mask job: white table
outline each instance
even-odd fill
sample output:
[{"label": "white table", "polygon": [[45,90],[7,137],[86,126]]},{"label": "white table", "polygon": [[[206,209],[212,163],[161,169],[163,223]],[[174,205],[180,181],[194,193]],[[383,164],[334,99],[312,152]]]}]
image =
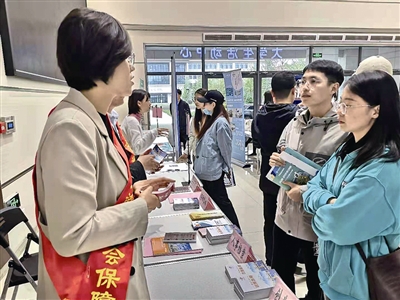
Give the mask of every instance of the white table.
[{"label": "white table", "polygon": [[[216,245],[210,245],[205,238],[202,238],[198,233],[197,238],[203,249],[201,253],[182,255],[150,257],[144,258],[144,265],[151,299],[237,299],[233,286],[229,281],[225,274],[225,266],[229,264],[236,264],[235,260],[226,248],[227,243]],[[171,205],[167,199],[162,205],[161,209],[158,209],[149,214],[149,221],[145,238],[158,237],[162,236],[167,232],[190,232],[194,231],[191,225],[191,220],[188,214],[194,211],[202,211],[202,209],[196,210],[174,211]],[[175,186],[181,186],[183,181],[187,181],[188,171],[177,171],[173,172],[158,173],[148,176],[149,178],[162,177],[164,176],[176,180]],[[216,209],[219,210],[218,206],[214,203]]]},{"label": "white table", "polygon": [[160,265],[154,265],[145,267],[145,271],[150,293],[150,298],[154,300],[159,299],[217,299],[238,299],[234,290],[233,284],[230,284],[225,272],[225,266],[236,263],[233,257],[230,254],[226,255],[204,258],[199,258],[187,261],[167,263]]},{"label": "white table", "polygon": [[[179,213],[181,214],[168,215],[149,218],[148,228],[144,238],[161,237],[167,232],[193,232],[194,230],[191,225],[191,220],[188,213]],[[144,266],[176,261],[188,260],[203,257],[207,257],[226,254],[230,252],[226,249],[227,243],[215,245],[210,245],[205,238],[202,238],[198,233],[198,240],[202,246],[203,250],[201,253],[182,255],[175,255],[151,257],[144,258]]]}]

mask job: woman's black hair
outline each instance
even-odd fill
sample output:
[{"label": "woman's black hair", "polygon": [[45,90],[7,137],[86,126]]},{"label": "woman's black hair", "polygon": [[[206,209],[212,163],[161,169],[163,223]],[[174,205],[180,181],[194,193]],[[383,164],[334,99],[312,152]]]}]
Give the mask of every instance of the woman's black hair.
[{"label": "woman's black hair", "polygon": [[[381,71],[373,71],[371,72],[364,72],[353,76],[346,82],[345,86],[354,94],[360,97],[371,106],[375,107],[379,105],[379,115],[372,126],[368,133],[367,140],[364,146],[359,150],[351,168],[356,168],[369,161],[376,158],[383,158],[389,162],[397,162],[400,158],[400,101],[399,92],[395,80],[388,73]],[[350,134],[345,143],[354,137]],[[388,147],[388,151],[384,150]]]},{"label": "woman's black hair", "polygon": [[[211,127],[215,120],[221,116],[225,117],[229,124],[230,122],[228,113],[226,110],[223,104],[216,104],[213,111],[213,115],[209,116],[207,114],[204,124],[197,135],[197,139],[200,140],[204,135],[210,127]],[[208,102],[211,103],[213,102]]]},{"label": "woman's black hair", "polygon": [[73,88],[79,91],[89,90],[96,86],[95,80],[103,81],[106,85],[117,67],[132,54],[132,47],[129,35],[124,27],[114,18],[106,13],[100,12],[87,8],[78,8],[72,10],[64,19],[61,23],[58,29],[57,42],[57,59],[58,65],[68,85]]},{"label": "woman's black hair", "polygon": [[[203,113],[201,109],[197,109],[196,107],[195,111],[194,120],[194,127],[195,133],[197,136],[200,131],[200,129],[203,117]],[[195,91],[195,95],[199,93],[202,97],[203,96],[206,94],[207,90],[203,88],[201,88]]]},{"label": "woman's black hair", "polygon": [[273,103],[273,99],[272,94],[270,91],[266,91],[264,94],[264,105],[270,104]]},{"label": "woman's black hair", "polygon": [[140,107],[138,106],[138,102],[141,101],[145,100],[146,97],[148,97],[148,93],[145,90],[141,89],[134,89],[132,92],[131,96],[129,97],[128,106],[128,114],[136,114],[140,112]]}]

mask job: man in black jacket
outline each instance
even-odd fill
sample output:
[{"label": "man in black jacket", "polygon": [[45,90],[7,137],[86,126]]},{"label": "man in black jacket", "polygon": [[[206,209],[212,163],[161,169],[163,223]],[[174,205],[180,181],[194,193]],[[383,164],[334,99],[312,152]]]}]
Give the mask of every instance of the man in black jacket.
[{"label": "man in black jacket", "polygon": [[[177,90],[178,109],[179,115],[179,129],[180,141],[183,145],[183,149],[186,149],[186,144],[189,138],[187,132],[187,116],[189,116],[189,120],[192,116],[191,113],[190,108],[187,102],[182,99],[181,98],[182,92],[179,88]],[[170,109],[171,115],[172,115],[172,102],[170,105]],[[174,118],[175,116],[171,116]]]},{"label": "man in black jacket", "polygon": [[252,128],[252,135],[257,142],[261,147],[262,160],[259,187],[263,191],[264,203],[264,236],[266,251],[266,263],[270,266],[272,262],[273,244],[273,231],[276,208],[276,202],[279,186],[268,180],[266,176],[270,169],[269,163],[269,159],[273,152],[276,152],[276,147],[283,130],[289,122],[295,115],[298,107],[293,103],[295,94],[295,81],[294,74],[287,72],[278,72],[273,77],[271,83],[272,90],[271,91],[274,103],[265,104],[260,110],[256,116]]}]

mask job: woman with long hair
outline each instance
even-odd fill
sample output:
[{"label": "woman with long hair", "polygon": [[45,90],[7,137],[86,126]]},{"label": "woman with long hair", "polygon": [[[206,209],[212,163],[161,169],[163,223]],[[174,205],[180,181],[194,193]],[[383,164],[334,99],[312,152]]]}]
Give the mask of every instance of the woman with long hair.
[{"label": "woman with long hair", "polygon": [[227,112],[223,105],[225,100],[223,95],[218,91],[212,90],[205,93],[204,97],[198,98],[198,102],[203,103],[202,112],[206,115],[204,124],[200,129],[197,135],[196,159],[194,165],[194,172],[203,183],[203,187],[233,224],[239,227],[239,222],[234,208],[228,196],[224,181],[224,174],[227,173],[230,177],[231,163],[232,141],[232,132],[229,121],[229,117]]},{"label": "woman with long hair", "polygon": [[135,154],[143,154],[152,144],[158,135],[168,134],[168,129],[164,128],[161,128],[149,130],[142,130],[142,123],[143,115],[149,112],[151,107],[150,94],[142,89],[134,89],[132,93],[129,98],[128,105],[128,114],[123,121],[121,125],[124,135],[127,141]]},{"label": "woman with long hair", "polygon": [[313,215],[312,226],[319,239],[319,250],[318,263],[320,268],[319,275],[321,286],[327,299],[339,299],[350,300],[359,299],[370,300],[366,266],[355,245],[359,243],[367,258],[383,256],[397,249],[400,243],[400,187],[399,183],[400,163],[400,99],[395,80],[384,71],[362,72],[350,78],[345,86],[340,102],[335,104],[341,129],[350,133],[348,137],[314,178],[308,184],[308,190],[303,193],[304,209]]},{"label": "woman with long hair", "polygon": [[[191,119],[190,124],[189,143],[189,147],[185,148],[182,155],[179,157],[178,161],[185,161],[187,160],[189,155],[191,154],[195,155],[196,143],[196,136],[199,132],[202,125],[203,125],[206,118],[206,114],[205,116],[202,111],[203,103],[201,103],[196,99],[203,97],[207,91],[206,89],[202,88],[201,88],[197,90],[196,89],[194,97],[195,109],[195,114],[193,118]],[[189,153],[189,149],[190,151],[192,153]]]}]

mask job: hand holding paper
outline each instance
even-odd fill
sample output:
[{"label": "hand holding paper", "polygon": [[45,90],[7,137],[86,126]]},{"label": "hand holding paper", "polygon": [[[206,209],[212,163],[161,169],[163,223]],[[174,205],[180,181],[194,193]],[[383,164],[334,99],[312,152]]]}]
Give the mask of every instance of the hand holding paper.
[{"label": "hand holding paper", "polygon": [[136,196],[140,196],[141,192],[147,188],[148,186],[152,186],[153,187],[153,191],[157,191],[161,188],[165,188],[166,187],[171,183],[175,183],[175,181],[171,179],[164,177],[160,177],[162,178],[157,178],[145,180],[143,180],[136,182],[133,186],[134,192]]},{"label": "hand holding paper", "polygon": [[168,136],[169,134],[169,130],[166,128],[158,128],[158,135],[164,136]]},{"label": "hand holding paper", "polygon": [[146,201],[148,209],[148,212],[150,212],[154,210],[156,208],[160,208],[161,206],[161,204],[159,198],[155,195],[152,194],[153,190],[154,189],[150,186],[148,186],[141,194],[141,198],[142,198]]},{"label": "hand holding paper", "polygon": [[[293,183],[300,186],[306,185],[308,181],[314,177],[321,168],[322,167],[311,160],[294,150],[286,147],[285,151],[279,154],[275,152],[271,157],[270,161],[270,165],[274,164],[271,160],[274,161],[284,160],[285,162],[283,166],[272,166],[266,177],[273,182],[282,187],[285,191],[290,191],[292,186],[284,183],[284,181]],[[301,201],[301,198],[298,192],[301,192],[293,185],[293,191],[290,192],[291,196],[294,201]],[[273,155],[275,157],[272,159]]]},{"label": "hand holding paper", "polygon": [[138,159],[138,160],[142,165],[145,170],[153,172],[157,170],[159,168],[160,164],[155,160],[155,156],[153,155],[147,154],[149,155],[140,155]]},{"label": "hand holding paper", "polygon": [[269,161],[269,165],[272,167],[281,167],[285,165],[285,161],[280,158],[280,154],[276,152],[274,152],[271,156]]},{"label": "hand holding paper", "polygon": [[291,182],[287,181],[282,181],[282,183],[289,186],[291,190],[287,191],[286,192],[287,196],[292,200],[299,203],[303,201],[301,190],[301,186]]}]

